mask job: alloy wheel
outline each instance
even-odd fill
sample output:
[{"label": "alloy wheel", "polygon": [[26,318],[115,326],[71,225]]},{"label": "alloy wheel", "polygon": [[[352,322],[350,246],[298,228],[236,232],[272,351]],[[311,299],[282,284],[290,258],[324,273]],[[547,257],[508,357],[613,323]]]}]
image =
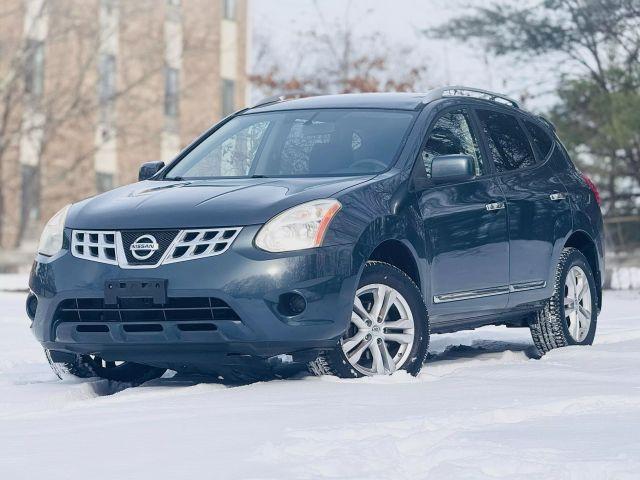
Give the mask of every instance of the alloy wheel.
[{"label": "alloy wheel", "polygon": [[383,284],[371,284],[362,287],[356,292],[350,325],[342,342],[342,350],[352,367],[362,374],[368,376],[386,374],[390,374],[400,368],[408,360],[414,340],[414,318],[406,300],[396,289]]},{"label": "alloy wheel", "polygon": [[579,343],[585,339],[589,332],[592,319],[592,298],[588,279],[582,268],[578,266],[573,266],[569,271],[565,280],[564,299],[564,314],[570,336],[575,341]]}]

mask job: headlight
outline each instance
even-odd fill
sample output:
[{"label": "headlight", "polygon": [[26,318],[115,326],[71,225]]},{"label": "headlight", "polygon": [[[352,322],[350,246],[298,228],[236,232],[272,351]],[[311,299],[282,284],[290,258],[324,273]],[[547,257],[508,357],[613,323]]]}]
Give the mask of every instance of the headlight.
[{"label": "headlight", "polygon": [[38,248],[38,252],[43,255],[52,256],[59,252],[62,248],[63,242],[64,227],[68,211],[71,205],[67,205],[55,214],[47,223],[41,235]]},{"label": "headlight", "polygon": [[321,246],[326,231],[333,217],[341,208],[341,203],[334,199],[323,199],[302,204],[287,210],[274,217],[265,224],[256,236],[255,245],[262,249],[271,252],[282,252],[306,249]]}]

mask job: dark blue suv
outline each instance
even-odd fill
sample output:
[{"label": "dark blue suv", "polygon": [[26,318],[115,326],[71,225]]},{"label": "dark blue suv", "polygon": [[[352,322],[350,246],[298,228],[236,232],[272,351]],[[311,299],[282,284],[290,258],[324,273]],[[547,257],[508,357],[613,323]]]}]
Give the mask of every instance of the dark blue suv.
[{"label": "dark blue suv", "polygon": [[540,355],[555,347],[592,344],[602,298],[603,226],[596,187],[574,167],[549,121],[521,110],[517,102],[498,94],[464,87],[446,87],[424,94],[362,94],[269,99],[224,119],[191,144],[169,166],[157,161],[141,166],[140,181],[66,207],[46,225],[32,271],[27,306],[33,329],[56,372],[137,383],[162,375],[165,370],[234,378],[307,364],[314,373],[353,377],[392,373],[400,368],[416,375],[426,358],[429,335],[489,325],[529,327]]}]

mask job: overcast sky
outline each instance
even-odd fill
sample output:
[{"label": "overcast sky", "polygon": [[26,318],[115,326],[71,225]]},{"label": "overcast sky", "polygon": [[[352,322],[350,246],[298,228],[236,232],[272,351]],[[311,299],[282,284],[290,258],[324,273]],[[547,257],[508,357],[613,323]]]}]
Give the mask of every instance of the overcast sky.
[{"label": "overcast sky", "polygon": [[[472,3],[481,4],[481,0],[347,0],[317,0],[326,18],[343,18],[349,5],[351,18],[359,19],[360,28],[381,32],[392,42],[415,46],[416,62],[428,62],[428,85],[433,86],[449,84],[459,84],[494,90],[517,97],[525,90],[536,98],[529,101],[528,106],[539,109],[549,105],[553,98],[543,94],[553,86],[551,75],[537,62],[533,65],[514,65],[510,59],[487,58],[480,45],[428,39],[421,33],[423,29],[441,24],[449,18],[465,11],[465,5]],[[252,30],[256,39],[263,35],[269,35],[281,51],[275,53],[284,59],[294,46],[297,33],[311,29],[318,20],[313,0],[250,0]]]}]

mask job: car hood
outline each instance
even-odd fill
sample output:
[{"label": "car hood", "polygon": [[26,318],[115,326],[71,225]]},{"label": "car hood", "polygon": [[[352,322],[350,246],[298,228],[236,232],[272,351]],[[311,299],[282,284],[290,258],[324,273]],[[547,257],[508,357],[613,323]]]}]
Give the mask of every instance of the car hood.
[{"label": "car hood", "polygon": [[372,175],[365,176],[273,179],[265,178],[171,181],[145,181],[121,187],[73,205],[68,214],[66,226],[70,228],[103,230],[110,229],[190,228],[262,224],[281,211],[304,202],[333,196],[340,191],[371,179]]}]

